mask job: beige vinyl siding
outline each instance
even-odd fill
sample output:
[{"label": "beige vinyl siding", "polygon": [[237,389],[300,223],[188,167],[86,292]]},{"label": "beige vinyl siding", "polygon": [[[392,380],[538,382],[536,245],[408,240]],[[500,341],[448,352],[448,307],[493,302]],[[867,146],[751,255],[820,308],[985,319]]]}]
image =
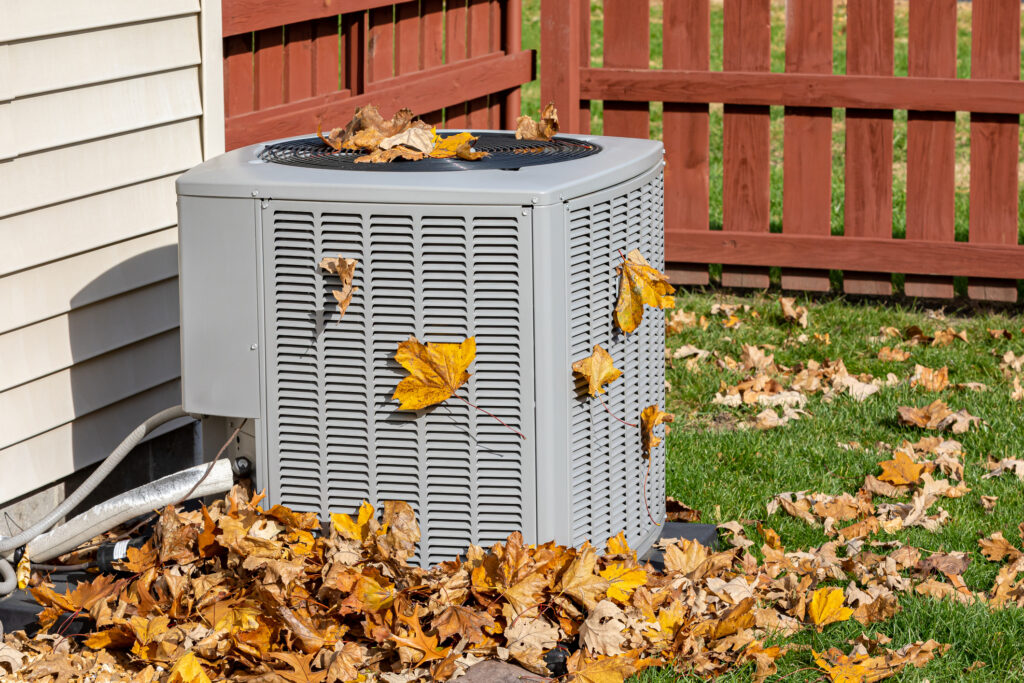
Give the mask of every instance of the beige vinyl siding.
[{"label": "beige vinyl siding", "polygon": [[219,3],[194,0],[92,0],[60,9],[14,0],[0,0],[0,151],[0,466],[18,474],[0,482],[0,503],[46,485],[106,455],[138,423],[156,411],[180,402],[176,227],[174,180],[181,172],[223,151],[223,133]]}]

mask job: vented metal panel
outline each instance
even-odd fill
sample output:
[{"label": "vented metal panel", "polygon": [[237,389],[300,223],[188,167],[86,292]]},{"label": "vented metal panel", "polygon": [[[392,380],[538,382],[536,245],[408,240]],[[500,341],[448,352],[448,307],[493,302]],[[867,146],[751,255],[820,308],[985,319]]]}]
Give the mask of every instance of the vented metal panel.
[{"label": "vented metal panel", "polygon": [[[267,419],[268,485],[271,500],[299,510],[352,513],[364,498],[378,506],[388,499],[408,501],[416,509],[423,536],[417,561],[428,564],[451,559],[473,542],[486,545],[503,539],[511,529],[534,530],[536,505],[534,497],[532,274],[529,220],[522,207],[461,207],[269,201],[262,212]],[[398,344],[414,334],[422,342],[458,342],[475,335],[478,348],[470,382],[459,393],[526,434],[526,441],[454,398],[426,411],[399,411],[391,396],[405,372],[393,359]],[[332,292],[338,280],[317,267],[321,258],[340,254],[359,260],[354,281],[359,289],[341,321]]]},{"label": "vented metal panel", "polygon": [[[570,275],[570,355],[574,361],[590,355],[596,343],[607,349],[624,375],[609,386],[602,397],[613,414],[628,422],[638,424],[641,410],[655,403],[664,409],[664,315],[658,310],[646,310],[642,325],[631,335],[625,335],[614,325],[613,314],[618,292],[618,278],[615,270],[623,255],[636,247],[655,268],[664,268],[663,176],[660,168],[632,182],[567,203],[566,210],[569,233]],[[597,544],[624,530],[633,546],[656,530],[644,504],[642,489],[646,466],[640,447],[640,430],[617,421],[599,402],[588,397],[584,383],[578,380],[572,405],[570,430],[571,532],[574,545],[589,540]],[[654,520],[664,518],[664,443],[653,451],[646,496]]]}]

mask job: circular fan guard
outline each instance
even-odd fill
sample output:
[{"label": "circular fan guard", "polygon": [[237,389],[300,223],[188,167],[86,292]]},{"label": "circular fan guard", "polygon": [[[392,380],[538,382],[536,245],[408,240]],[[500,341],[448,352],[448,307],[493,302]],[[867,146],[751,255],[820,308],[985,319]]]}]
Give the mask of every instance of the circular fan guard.
[{"label": "circular fan guard", "polygon": [[429,158],[418,161],[397,160],[389,163],[354,163],[365,152],[335,151],[317,137],[299,139],[267,145],[258,156],[263,161],[302,167],[379,172],[420,172],[486,170],[517,170],[521,167],[543,165],[583,158],[598,153],[601,148],[596,144],[557,137],[549,141],[518,140],[511,133],[473,133],[478,139],[474,144],[474,150],[488,152],[488,156],[475,162],[456,158],[446,159]]}]

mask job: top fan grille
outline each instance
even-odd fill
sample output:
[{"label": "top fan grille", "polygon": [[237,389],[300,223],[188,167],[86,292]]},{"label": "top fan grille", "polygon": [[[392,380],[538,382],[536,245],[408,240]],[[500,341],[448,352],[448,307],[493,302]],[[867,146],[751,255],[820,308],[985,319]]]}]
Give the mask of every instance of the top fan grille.
[{"label": "top fan grille", "polygon": [[259,158],[264,161],[302,167],[381,172],[422,172],[484,170],[516,170],[523,167],[549,164],[583,158],[598,153],[601,149],[597,144],[558,137],[549,141],[518,140],[511,133],[472,133],[479,138],[474,144],[474,150],[488,152],[488,156],[474,162],[457,159],[426,159],[414,162],[398,160],[388,163],[354,163],[365,152],[335,151],[317,137],[292,140],[268,145],[260,152]]}]

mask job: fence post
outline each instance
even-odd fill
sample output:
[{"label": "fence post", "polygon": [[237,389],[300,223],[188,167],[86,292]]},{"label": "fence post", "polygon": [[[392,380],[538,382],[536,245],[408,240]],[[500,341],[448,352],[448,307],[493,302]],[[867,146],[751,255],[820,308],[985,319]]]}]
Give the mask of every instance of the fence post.
[{"label": "fence post", "polygon": [[[831,108],[785,107],[784,144],[783,232],[790,234],[830,235],[831,228]],[[832,4],[818,0],[788,0],[786,30],[786,73],[832,73]],[[789,268],[782,271],[782,288],[827,292],[830,286],[828,271]]]},{"label": "fence post", "polygon": [[[503,22],[504,26],[504,51],[508,54],[518,53],[521,49],[522,21],[521,0],[507,0]],[[504,115],[503,127],[509,130],[515,130],[517,119],[521,113],[521,88],[516,88],[505,96],[503,111]]]},{"label": "fence post", "polygon": [[[1018,241],[1018,165],[1019,115],[971,113],[970,213],[969,240],[974,243],[1016,245]],[[975,0],[973,7],[971,78],[1019,80],[1020,68],[1020,4],[1005,0]],[[1016,281],[984,278],[969,278],[968,293],[972,299],[1017,302]]]},{"label": "fence post", "polygon": [[[769,232],[770,211],[770,123],[768,106],[725,104],[723,118],[723,231]],[[724,6],[724,39],[723,66],[726,71],[770,71],[770,0],[726,0]],[[769,284],[769,269],[764,267],[722,266],[722,286],[766,289]]]},{"label": "fence post", "polygon": [[581,131],[580,100],[580,70],[582,66],[580,44],[582,31],[580,5],[584,0],[542,0],[541,7],[541,107],[553,101],[560,115],[560,126],[563,132],[573,133]]},{"label": "fence post", "polygon": [[[604,21],[603,66],[613,68],[627,68],[648,69],[650,61],[650,16],[649,3],[632,0],[604,0]],[[606,100],[604,104],[604,134],[628,137],[649,138],[649,102],[637,102]]]},{"label": "fence post", "polygon": [[[846,113],[846,144],[844,236],[892,239],[892,214],[893,114],[891,110],[865,109],[848,109]],[[892,75],[894,71],[894,6],[892,0],[860,0],[847,6],[847,75]],[[849,294],[887,296],[892,294],[891,274],[843,272],[844,291]]]},{"label": "fence post", "polygon": [[[941,242],[955,240],[954,208],[955,176],[955,114],[942,112],[908,111],[907,143],[906,238]],[[929,77],[956,77],[956,0],[915,0],[909,7],[908,71],[910,76]],[[936,298],[950,298],[954,295],[952,278],[912,275],[906,275],[905,294],[909,297]]]},{"label": "fence post", "polygon": [[[709,230],[709,109],[707,104],[682,104],[664,103],[663,140],[669,161],[665,169],[665,206],[666,240],[672,240],[672,230]],[[690,69],[707,71],[710,67],[710,9],[708,0],[666,0],[664,5],[663,30],[663,66],[667,69]],[[666,272],[674,284],[705,285],[710,281],[707,264],[674,264],[667,265]]]}]

